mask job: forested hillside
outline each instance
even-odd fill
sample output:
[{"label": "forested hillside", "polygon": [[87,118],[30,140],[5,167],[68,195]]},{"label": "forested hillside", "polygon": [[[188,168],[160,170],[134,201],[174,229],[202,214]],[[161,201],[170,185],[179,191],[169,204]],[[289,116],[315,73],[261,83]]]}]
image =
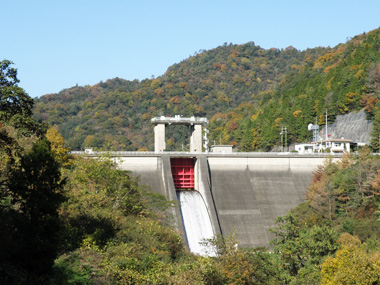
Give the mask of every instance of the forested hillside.
[{"label": "forested hillside", "polygon": [[[284,50],[271,49],[266,51],[253,43],[243,45],[225,45],[209,51],[202,51],[178,64],[171,66],[164,75],[155,79],[147,79],[140,81],[128,81],[117,78],[100,83],[94,86],[75,87],[64,90],[57,94],[49,94],[38,99],[35,109],[35,113],[38,118],[52,125],[56,124],[72,149],[80,149],[84,146],[101,147],[112,147],[118,149],[135,150],[142,147],[153,148],[153,134],[150,119],[158,115],[164,115],[169,116],[179,114],[186,116],[204,116],[209,118],[218,113],[224,113],[244,103],[249,109],[251,104],[258,105],[261,97],[274,91],[287,73],[310,57],[316,59],[321,54],[330,50],[321,48],[300,52],[291,47]],[[179,143],[183,133],[168,135],[173,144]],[[168,147],[172,146],[169,140]]]},{"label": "forested hillside", "polygon": [[[268,150],[280,142],[280,131],[282,126],[286,126],[288,130],[288,143],[301,142],[311,138],[311,133],[307,129],[307,125],[317,120],[318,124],[324,124],[326,109],[328,114],[328,123],[334,122],[336,116],[365,109],[370,119],[378,108],[377,104],[380,96],[379,84],[380,80],[380,29],[357,36],[344,44],[339,45],[315,59],[308,58],[286,75],[274,92],[260,97],[259,105],[251,104],[251,111],[246,111],[246,117],[239,118],[240,110],[235,109],[222,119],[218,117],[212,119],[213,135],[224,137],[226,142],[233,139],[242,150]],[[374,136],[378,137],[379,133]]]},{"label": "forested hillside", "polygon": [[[282,126],[288,126],[288,143],[308,140],[311,135],[307,130],[307,125],[317,119],[320,124],[324,124],[323,116],[327,108],[331,123],[337,115],[366,108],[370,116],[379,97],[379,89],[380,29],[365,34],[359,35],[348,41],[333,48],[317,48],[299,51],[291,47],[284,49],[263,49],[251,42],[243,45],[225,44],[212,50],[202,50],[185,60],[168,68],[165,74],[157,78],[129,81],[118,78],[105,81],[93,86],[75,87],[63,90],[57,94],[45,95],[38,99],[35,108],[35,116],[51,125],[57,125],[71,148],[77,150],[86,147],[95,147],[122,150],[153,149],[153,134],[150,118],[159,115],[205,116],[210,119],[210,142],[234,144],[241,151],[269,150],[280,143],[279,133]],[[167,149],[178,149],[181,143],[187,143],[183,138],[187,136],[186,129],[178,128],[174,131],[169,129]]]}]

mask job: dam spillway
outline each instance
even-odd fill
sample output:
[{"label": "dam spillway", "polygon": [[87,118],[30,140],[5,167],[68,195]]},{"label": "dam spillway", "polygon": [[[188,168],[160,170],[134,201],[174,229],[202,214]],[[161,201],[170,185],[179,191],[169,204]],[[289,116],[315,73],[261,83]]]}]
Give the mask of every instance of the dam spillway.
[{"label": "dam spillway", "polygon": [[[251,247],[262,246],[268,246],[272,237],[269,232],[275,218],[284,214],[305,200],[307,189],[312,179],[313,171],[317,166],[323,164],[326,157],[322,155],[303,155],[286,153],[272,154],[207,154],[175,153],[117,153],[118,168],[131,171],[136,175],[140,177],[141,183],[148,186],[154,191],[166,196],[168,200],[177,201],[177,193],[173,178],[171,160],[173,158],[190,158],[194,160],[194,187],[202,197],[211,221],[213,233],[226,236],[235,231],[239,246]],[[185,239],[185,230],[179,207],[171,209],[175,220],[176,226]],[[337,155],[334,159],[340,159]]]},{"label": "dam spillway", "polygon": [[177,197],[179,204],[182,219],[187,243],[191,252],[205,256],[215,256],[214,250],[205,244],[204,243],[205,241],[214,237],[211,220],[206,206],[202,196],[198,191],[194,190],[191,191],[187,190],[177,191]]}]

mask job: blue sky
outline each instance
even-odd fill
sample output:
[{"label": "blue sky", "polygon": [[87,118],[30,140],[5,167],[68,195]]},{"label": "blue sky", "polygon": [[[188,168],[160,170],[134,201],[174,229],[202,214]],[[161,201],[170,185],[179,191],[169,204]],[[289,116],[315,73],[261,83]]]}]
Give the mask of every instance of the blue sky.
[{"label": "blue sky", "polygon": [[124,78],[128,80],[149,78],[162,75],[170,65],[177,63],[202,49],[211,49],[226,43],[241,44],[251,41],[263,48],[285,48],[291,45],[300,50],[321,46],[334,46],[354,36],[380,27],[380,1],[376,0],[351,1],[351,0],[288,1],[224,0],[163,1],[93,0],[33,0],[22,0],[16,1],[0,0],[1,23],[0,60],[7,59],[14,62],[19,74],[20,85],[31,97],[39,97],[45,94],[56,93],[63,89],[77,85],[91,85],[116,77]]}]

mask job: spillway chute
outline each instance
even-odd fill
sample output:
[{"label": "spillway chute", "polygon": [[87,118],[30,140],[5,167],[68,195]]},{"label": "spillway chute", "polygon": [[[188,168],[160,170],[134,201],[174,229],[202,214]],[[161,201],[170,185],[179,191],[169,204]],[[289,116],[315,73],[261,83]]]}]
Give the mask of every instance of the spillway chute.
[{"label": "spillway chute", "polygon": [[201,194],[197,191],[177,191],[177,198],[180,204],[180,209],[188,245],[191,252],[204,256],[216,256],[216,251],[214,247],[205,241],[213,238],[214,236],[211,220],[204,201]]}]

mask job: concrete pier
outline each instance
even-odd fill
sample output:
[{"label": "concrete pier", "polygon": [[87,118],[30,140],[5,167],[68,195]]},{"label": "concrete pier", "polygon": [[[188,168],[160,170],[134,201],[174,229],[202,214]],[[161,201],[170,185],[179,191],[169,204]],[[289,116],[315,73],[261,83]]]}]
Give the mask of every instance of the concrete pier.
[{"label": "concrete pier", "polygon": [[202,153],[202,125],[196,124],[194,125],[192,125],[190,129],[191,130],[190,145],[190,152]]},{"label": "concrete pier", "polygon": [[154,132],[155,152],[163,152],[166,148],[166,144],[165,135],[166,125],[164,124],[156,124],[154,128]]},{"label": "concrete pier", "polygon": [[165,132],[166,125],[185,125],[189,126],[190,130],[190,152],[195,153],[202,153],[202,127],[205,127],[207,124],[207,118],[195,118],[197,117],[184,118],[178,115],[174,117],[166,117],[164,116],[152,118],[151,122],[155,125],[154,129],[155,141],[155,153],[161,153],[166,149]]}]

